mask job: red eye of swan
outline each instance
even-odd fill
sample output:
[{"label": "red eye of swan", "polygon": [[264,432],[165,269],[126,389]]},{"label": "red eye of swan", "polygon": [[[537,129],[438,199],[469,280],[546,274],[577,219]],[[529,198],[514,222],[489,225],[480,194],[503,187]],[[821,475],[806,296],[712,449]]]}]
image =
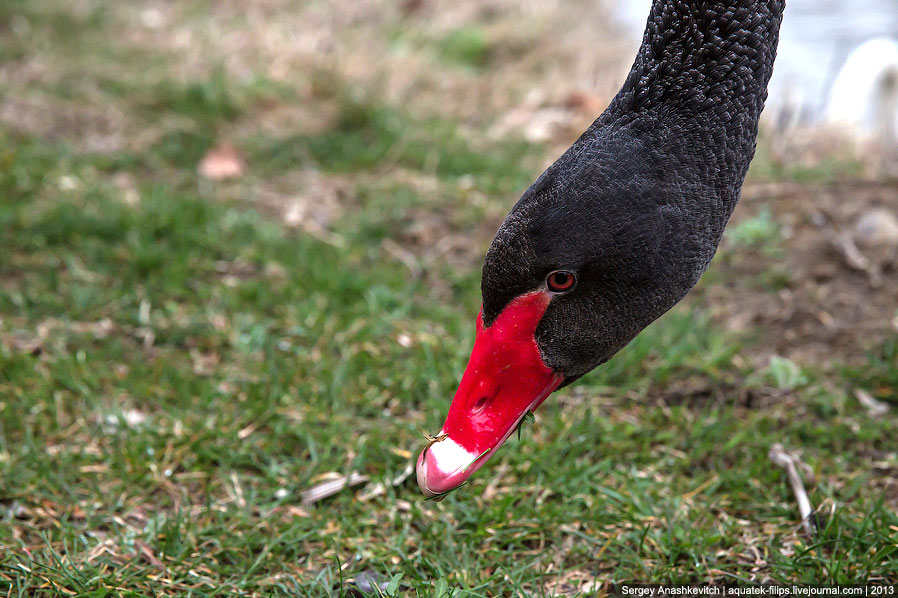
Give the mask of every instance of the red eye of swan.
[{"label": "red eye of swan", "polygon": [[572,272],[564,270],[558,270],[550,273],[546,278],[547,285],[550,291],[558,293],[563,293],[571,290],[574,286],[576,282],[576,278]]}]

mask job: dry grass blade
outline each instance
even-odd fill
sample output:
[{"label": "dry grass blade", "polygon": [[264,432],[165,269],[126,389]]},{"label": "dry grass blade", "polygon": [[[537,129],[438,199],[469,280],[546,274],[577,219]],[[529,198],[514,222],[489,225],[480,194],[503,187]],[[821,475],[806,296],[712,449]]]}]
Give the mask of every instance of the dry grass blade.
[{"label": "dry grass blade", "polygon": [[416,256],[391,239],[384,239],[381,244],[384,250],[407,267],[413,277],[417,279],[423,275],[423,269]]},{"label": "dry grass blade", "polygon": [[[375,483],[369,483],[365,488],[358,496],[359,500],[363,502],[386,493],[386,485],[384,481],[380,481]],[[390,486],[396,487],[402,484],[410,477],[414,470],[413,462],[409,462],[403,470],[403,471],[389,481]]]},{"label": "dry grass blade", "polygon": [[812,477],[811,468],[801,461],[798,456],[786,452],[782,444],[776,443],[771,446],[768,456],[774,464],[785,469],[791,487],[798,503],[803,525],[808,534],[813,537],[816,532],[816,524],[813,510],[799,471],[800,468]]},{"label": "dry grass blade", "polygon": [[307,506],[338,493],[347,487],[351,487],[368,481],[368,476],[363,475],[353,472],[348,475],[342,475],[338,477],[316,485],[302,492],[301,497],[301,501],[302,505]]}]

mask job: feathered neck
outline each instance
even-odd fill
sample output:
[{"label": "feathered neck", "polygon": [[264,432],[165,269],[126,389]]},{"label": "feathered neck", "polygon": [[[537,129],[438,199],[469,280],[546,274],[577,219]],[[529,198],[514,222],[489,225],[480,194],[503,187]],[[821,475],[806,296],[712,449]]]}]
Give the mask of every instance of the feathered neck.
[{"label": "feathered neck", "polygon": [[[690,1],[682,0],[654,0],[640,48],[629,74],[619,93],[586,135],[603,126],[631,127],[671,150],[670,156],[700,154],[693,158],[709,160],[717,167],[713,185],[739,188],[753,156],[759,119],[767,94],[767,85],[772,73],[785,0]],[[675,150],[687,142],[693,147]]]}]

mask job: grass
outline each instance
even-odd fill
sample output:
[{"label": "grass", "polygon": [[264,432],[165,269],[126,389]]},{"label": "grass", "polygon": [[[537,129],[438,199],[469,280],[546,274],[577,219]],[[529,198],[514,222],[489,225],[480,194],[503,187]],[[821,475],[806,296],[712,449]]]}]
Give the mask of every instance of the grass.
[{"label": "grass", "polygon": [[780,228],[769,209],[764,209],[756,217],[745,220],[727,229],[726,233],[729,240],[738,247],[745,249],[758,248],[770,257],[775,257],[780,249],[776,246],[781,240],[781,233]]},{"label": "grass", "polygon": [[490,57],[490,47],[483,30],[475,27],[468,27],[452,31],[439,41],[438,46],[441,57],[447,61],[470,67],[485,67]]},{"label": "grass", "polygon": [[[376,483],[396,478],[439,425],[467,357],[479,298],[478,245],[469,261],[423,255],[416,274],[384,241],[412,242],[412,225],[433,219],[437,232],[479,244],[536,170],[544,151],[515,139],[490,140],[441,115],[424,117],[350,85],[319,100],[336,114],[322,129],[273,135],[245,125],[294,93],[260,79],[241,83],[223,70],[197,82],[133,77],[105,88],[109,104],[128,110],[130,128],[155,132],[147,141],[111,153],[85,149],[74,132],[45,136],[3,125],[0,135],[0,567],[0,596],[352,596],[349,578],[378,580],[385,594],[447,597],[588,595],[603,584],[633,581],[670,582],[897,583],[898,577],[894,423],[890,417],[871,418],[849,393],[860,384],[880,399],[895,401],[894,338],[870,355],[868,367],[821,373],[810,364],[776,361],[764,372],[751,367],[749,340],[723,332],[700,302],[687,302],[657,322],[610,363],[551,399],[467,486],[438,503],[424,501],[411,478],[363,500]],[[286,185],[284,173],[309,170],[348,180],[347,206],[330,224],[339,244],[292,227],[254,203],[254,190]],[[821,532],[813,539],[803,535],[788,484],[766,457],[773,441],[800,450],[817,475],[810,500],[820,506]],[[235,184],[198,180],[195,163],[222,136],[231,136],[248,157],[249,172]],[[370,483],[305,506],[300,494],[332,472],[365,474]],[[40,1],[25,16],[37,31],[65,26],[63,5]],[[102,33],[114,13],[84,23]],[[771,243],[767,225],[747,242]]]}]

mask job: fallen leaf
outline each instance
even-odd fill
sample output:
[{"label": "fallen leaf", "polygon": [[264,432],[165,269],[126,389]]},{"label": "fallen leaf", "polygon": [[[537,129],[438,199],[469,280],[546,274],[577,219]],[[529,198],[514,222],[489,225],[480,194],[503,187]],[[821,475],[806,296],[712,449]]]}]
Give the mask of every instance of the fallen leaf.
[{"label": "fallen leaf", "polygon": [[198,171],[200,175],[211,180],[223,180],[240,177],[244,174],[246,168],[246,164],[234,146],[228,142],[224,142],[209,150],[199,164]]},{"label": "fallen leaf", "polygon": [[590,115],[598,115],[604,108],[608,101],[588,91],[582,90],[573,90],[563,99],[563,104],[566,108]]}]

